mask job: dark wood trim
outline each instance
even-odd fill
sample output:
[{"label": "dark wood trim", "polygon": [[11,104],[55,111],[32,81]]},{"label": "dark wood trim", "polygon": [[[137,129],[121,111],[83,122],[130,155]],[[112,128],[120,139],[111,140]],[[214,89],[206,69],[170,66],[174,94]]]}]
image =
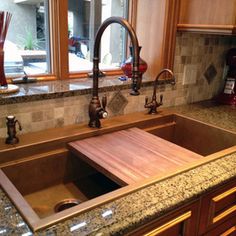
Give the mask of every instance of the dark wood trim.
[{"label": "dark wood trim", "polygon": [[[199,232],[201,235],[216,228],[222,224],[223,222],[227,221],[231,218],[235,218],[236,216],[236,208],[235,201],[231,200],[235,198],[235,193],[236,185],[235,180],[234,180],[212,191],[208,194],[203,197],[202,200],[201,209],[202,215],[200,219],[199,230]],[[219,212],[219,206],[221,210]]]},{"label": "dark wood trim", "polygon": [[229,219],[217,227],[209,231],[208,233],[204,234],[204,236],[214,236],[218,235],[223,236],[231,236],[236,235],[236,228],[235,217],[233,217]]},{"label": "dark wood trim", "polygon": [[[158,217],[145,225],[137,228],[132,232],[125,235],[128,236],[148,236],[161,235],[170,235],[170,233],[171,229],[178,225],[182,225],[179,228],[183,230],[183,235],[188,236],[196,236],[197,234],[197,221],[199,213],[199,201],[194,201],[179,208],[170,214],[168,214],[163,217]],[[172,236],[176,234],[171,234]],[[178,232],[178,236],[180,232]],[[173,232],[176,233],[176,231]]]}]

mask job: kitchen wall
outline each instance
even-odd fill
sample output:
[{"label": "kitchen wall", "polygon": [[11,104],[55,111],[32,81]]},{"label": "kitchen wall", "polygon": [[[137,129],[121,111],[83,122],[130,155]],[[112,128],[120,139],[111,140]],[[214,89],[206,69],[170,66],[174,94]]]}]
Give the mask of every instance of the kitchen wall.
[{"label": "kitchen wall", "polygon": [[[170,85],[162,86],[158,88],[158,94],[162,93],[164,96],[163,102],[165,107],[184,104],[212,98],[220,91],[224,82],[223,78],[224,66],[224,60],[227,50],[232,47],[236,47],[236,39],[228,36],[204,35],[185,33],[178,33],[176,43],[174,72],[177,79],[177,83],[174,87]],[[46,100],[6,105],[0,105],[0,137],[6,137],[6,130],[5,117],[11,114],[15,115],[21,123],[23,128],[22,133],[26,133],[56,127],[77,123],[88,122],[88,105],[92,95],[82,95],[78,96],[70,97]],[[119,114],[125,114],[137,111],[145,111],[144,107],[145,95],[151,97],[153,89],[152,87],[146,87],[141,89],[141,96],[129,96],[129,90],[115,91],[107,93],[108,99],[108,111],[110,117]]]},{"label": "kitchen wall", "polygon": [[175,105],[181,103],[183,104],[211,98],[216,95],[221,91],[224,84],[225,72],[226,72],[225,61],[225,57],[229,48],[236,47],[236,38],[229,36],[207,35],[203,35],[187,33],[178,33],[177,38],[175,54],[175,60],[174,71],[178,78],[178,82],[177,89],[178,93],[182,94],[174,103]]}]

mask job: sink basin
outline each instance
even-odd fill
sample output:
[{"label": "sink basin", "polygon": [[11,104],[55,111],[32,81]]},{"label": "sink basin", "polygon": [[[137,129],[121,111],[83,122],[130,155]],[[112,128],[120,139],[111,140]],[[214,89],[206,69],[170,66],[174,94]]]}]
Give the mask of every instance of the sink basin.
[{"label": "sink basin", "polygon": [[146,128],[145,130],[164,139],[203,156],[209,155],[236,145],[236,133],[207,124],[195,120],[190,118],[175,114],[173,114],[170,120],[164,124],[154,127]]},{"label": "sink basin", "polygon": [[[209,155],[236,145],[236,133],[231,132],[176,114],[163,114],[155,116],[143,115],[133,123],[133,118],[121,125],[118,120],[113,127],[95,132],[78,135],[76,140],[70,133],[65,139],[56,139],[54,143],[43,142],[27,149],[23,147],[23,151],[14,147],[15,155],[9,154],[18,158],[1,164],[0,175],[0,184],[6,193],[17,208],[33,231],[47,227],[69,217],[74,216],[86,210],[129,192],[131,188],[121,188],[121,184],[116,182],[101,169],[84,160],[85,156],[76,156],[65,147],[69,142],[82,139],[85,137],[93,137],[102,134],[136,127],[174,143],[182,147],[200,155],[200,157]],[[167,165],[169,171],[169,161]],[[167,150],[164,146],[163,151]],[[136,164],[139,164],[136,159]]]},{"label": "sink basin", "polygon": [[[65,149],[58,151],[58,150],[53,153],[21,161],[17,163],[11,163],[1,168],[1,183],[7,192],[10,197],[14,202],[14,198],[17,194],[16,204],[20,209],[18,210],[22,211],[26,218],[31,216],[26,212],[28,211],[35,216],[33,221],[37,221],[46,217],[55,215],[56,213],[73,206],[78,205],[89,200],[97,197],[121,187],[88,165]],[[22,210],[22,202],[25,207]],[[24,198],[19,197],[20,195]]]}]

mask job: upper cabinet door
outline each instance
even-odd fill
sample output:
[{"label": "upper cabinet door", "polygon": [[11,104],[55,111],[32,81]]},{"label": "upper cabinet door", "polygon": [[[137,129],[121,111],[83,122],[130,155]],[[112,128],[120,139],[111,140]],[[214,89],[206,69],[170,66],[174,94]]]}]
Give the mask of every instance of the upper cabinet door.
[{"label": "upper cabinet door", "polygon": [[180,0],[180,13],[177,27],[179,31],[189,31],[210,33],[225,34],[236,34],[236,0]]},{"label": "upper cabinet door", "polygon": [[174,59],[174,55],[176,35],[178,15],[179,11],[178,6],[179,6],[179,2],[175,0],[133,0],[134,4],[136,7],[136,18],[135,27],[139,42],[142,47],[141,53],[141,57],[146,61],[148,65],[148,69],[144,76],[155,79],[157,75],[161,69],[166,68],[173,69]]}]

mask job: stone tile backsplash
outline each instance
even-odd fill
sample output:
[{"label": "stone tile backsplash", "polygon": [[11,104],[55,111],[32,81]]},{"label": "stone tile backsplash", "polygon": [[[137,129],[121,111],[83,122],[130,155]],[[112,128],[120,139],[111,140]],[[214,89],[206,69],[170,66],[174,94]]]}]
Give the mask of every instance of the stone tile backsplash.
[{"label": "stone tile backsplash", "polygon": [[212,84],[211,83],[214,79],[217,74],[217,71],[214,65],[212,64],[211,64],[204,73],[204,75],[208,83],[208,84]]},{"label": "stone tile backsplash", "polygon": [[[163,101],[165,107],[190,103],[211,98],[217,94],[224,84],[223,73],[224,69],[225,55],[228,49],[236,46],[236,39],[228,36],[205,35],[186,33],[178,33],[176,43],[174,71],[177,81],[175,86],[170,85],[160,86],[157,91],[157,98],[161,93],[164,96]],[[6,137],[6,130],[5,117],[8,115],[15,115],[22,125],[23,129],[21,133],[27,133],[57,127],[78,123],[88,122],[88,105],[91,98],[91,94],[83,95],[52,99],[5,105],[0,105],[0,137]],[[138,96],[129,96],[130,90],[112,91],[107,93],[107,98],[108,104],[107,109],[110,117],[115,115],[126,114],[137,111],[145,111],[144,105],[146,95],[150,99],[153,91],[153,87],[145,87],[140,90],[141,94]],[[99,94],[101,99],[103,94]]]},{"label": "stone tile backsplash", "polygon": [[114,96],[113,96],[108,104],[107,108],[114,114],[124,114],[124,109],[128,103],[128,99],[123,95],[121,91],[119,91],[115,93]]}]

